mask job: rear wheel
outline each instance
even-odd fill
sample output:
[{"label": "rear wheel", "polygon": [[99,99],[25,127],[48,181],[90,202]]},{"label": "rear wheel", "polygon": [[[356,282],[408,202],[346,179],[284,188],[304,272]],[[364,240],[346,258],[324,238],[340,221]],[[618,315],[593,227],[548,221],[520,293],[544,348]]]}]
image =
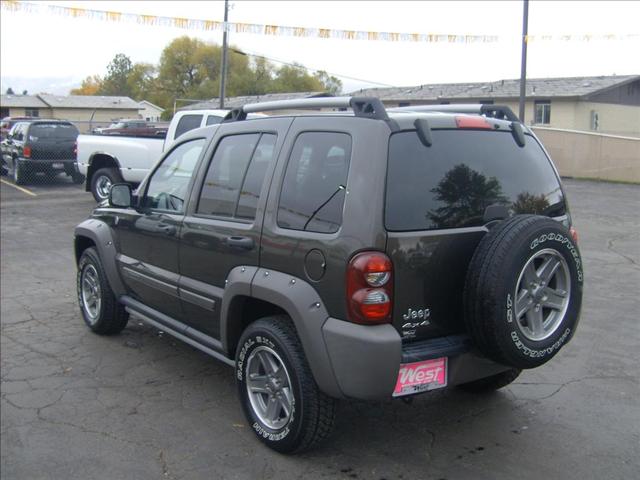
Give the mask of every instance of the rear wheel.
[{"label": "rear wheel", "polygon": [[70,174],[70,175],[74,184],[82,184],[85,180],[85,176],[79,173],[75,172],[74,172]]},{"label": "rear wheel", "polygon": [[27,178],[31,172],[28,171],[26,166],[21,164],[17,159],[13,159],[13,179],[16,185],[23,185],[27,183]]},{"label": "rear wheel", "polygon": [[91,191],[96,201],[101,202],[108,198],[110,189],[113,184],[116,183],[123,182],[119,171],[115,168],[101,168],[96,171],[91,178]]},{"label": "rear wheel", "polygon": [[253,323],[245,330],[239,342],[236,357],[236,378],[239,394],[245,415],[254,432],[262,442],[271,448],[282,453],[298,452],[309,449],[329,436],[334,422],[336,401],[319,390],[312,375],[291,320],[285,316],[265,317]]}]

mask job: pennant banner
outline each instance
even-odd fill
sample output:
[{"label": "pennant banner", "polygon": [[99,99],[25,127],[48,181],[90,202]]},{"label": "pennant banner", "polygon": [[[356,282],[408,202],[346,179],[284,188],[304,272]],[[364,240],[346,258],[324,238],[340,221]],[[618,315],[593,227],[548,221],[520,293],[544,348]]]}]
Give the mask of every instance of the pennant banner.
[{"label": "pennant banner", "polygon": [[[467,44],[471,43],[494,43],[504,38],[497,35],[471,35],[428,33],[383,32],[301,27],[231,22],[227,22],[226,27],[229,32],[277,36],[287,36],[329,39],[379,41]],[[136,14],[61,6],[10,0],[1,0],[2,10],[10,12],[20,12],[38,14],[50,14],[78,18],[111,22],[134,23],[150,26],[170,27],[188,30],[213,31],[224,31],[225,25],[222,21]],[[566,41],[624,40],[634,38],[640,38],[640,34],[602,34],[596,35],[581,34],[577,35],[552,35],[526,36],[526,42],[559,40]]]}]

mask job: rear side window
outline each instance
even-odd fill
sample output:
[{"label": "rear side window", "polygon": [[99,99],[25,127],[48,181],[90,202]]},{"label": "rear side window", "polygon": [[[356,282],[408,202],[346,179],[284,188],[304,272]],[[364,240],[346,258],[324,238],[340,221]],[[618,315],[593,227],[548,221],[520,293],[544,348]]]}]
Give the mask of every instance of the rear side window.
[{"label": "rear side window", "polygon": [[197,214],[248,219],[255,218],[257,203],[268,167],[273,158],[276,136],[272,134],[261,134],[257,133],[227,136],[220,141],[207,172],[197,208]]},{"label": "rear side window", "polygon": [[75,140],[79,133],[77,128],[71,124],[63,124],[57,123],[43,124],[40,123],[36,124],[32,124],[29,130],[29,140],[34,141],[50,139],[71,140]]},{"label": "rear side window", "polygon": [[342,213],[351,153],[351,138],[348,134],[333,132],[306,132],[299,135],[295,142],[288,162],[280,197],[277,219],[278,225],[283,228],[324,233],[332,233],[338,230],[342,222]]},{"label": "rear side window", "polygon": [[207,118],[206,123],[207,126],[221,123],[222,117],[217,116],[213,115],[209,115]]},{"label": "rear side window", "polygon": [[188,114],[183,116],[179,121],[176,128],[174,139],[185,133],[189,131],[200,127],[202,120],[203,116],[201,115]]},{"label": "rear side window", "polygon": [[503,206],[514,213],[531,213],[553,216],[564,215],[565,204],[560,185],[550,162],[537,142],[528,135],[524,148],[518,146],[509,132],[462,130],[433,130],[433,146],[425,148],[414,131],[396,133],[390,138],[386,194],[385,224],[387,229],[393,231],[407,231],[480,226],[484,224],[485,209],[490,206]]}]

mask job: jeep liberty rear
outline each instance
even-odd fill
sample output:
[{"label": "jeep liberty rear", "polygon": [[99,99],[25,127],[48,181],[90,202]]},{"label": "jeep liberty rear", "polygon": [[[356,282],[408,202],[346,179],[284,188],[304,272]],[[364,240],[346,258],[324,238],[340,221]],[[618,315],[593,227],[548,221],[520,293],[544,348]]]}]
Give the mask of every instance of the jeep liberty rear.
[{"label": "jeep liberty rear", "polygon": [[[221,124],[194,130],[181,136],[141,184],[135,197],[126,183],[111,186],[109,200],[75,229],[78,298],[84,322],[97,334],[114,334],[124,329],[131,314],[234,367],[239,398],[249,424],[262,443],[283,453],[302,451],[328,437],[334,422],[337,398],[388,399],[455,385],[476,392],[502,388],[515,380],[522,369],[538,367],[551,359],[574,335],[581,307],[583,273],[577,240],[557,172],[533,133],[504,106],[436,106],[386,110],[376,98],[338,97],[251,104],[232,111]],[[351,108],[354,113],[332,112],[247,119],[248,113],[317,108]]]}]

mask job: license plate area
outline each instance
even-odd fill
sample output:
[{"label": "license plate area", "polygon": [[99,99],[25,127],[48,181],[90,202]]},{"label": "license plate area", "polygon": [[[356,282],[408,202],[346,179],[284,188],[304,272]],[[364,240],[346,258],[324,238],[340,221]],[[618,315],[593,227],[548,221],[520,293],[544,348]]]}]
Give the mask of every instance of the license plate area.
[{"label": "license plate area", "polygon": [[64,163],[60,162],[54,162],[56,163],[52,163],[52,168],[57,169],[63,169],[64,167]]},{"label": "license plate area", "polygon": [[393,393],[393,397],[405,396],[432,390],[442,388],[447,386],[447,357],[441,357],[439,358],[405,364],[401,363],[395,388]]}]

